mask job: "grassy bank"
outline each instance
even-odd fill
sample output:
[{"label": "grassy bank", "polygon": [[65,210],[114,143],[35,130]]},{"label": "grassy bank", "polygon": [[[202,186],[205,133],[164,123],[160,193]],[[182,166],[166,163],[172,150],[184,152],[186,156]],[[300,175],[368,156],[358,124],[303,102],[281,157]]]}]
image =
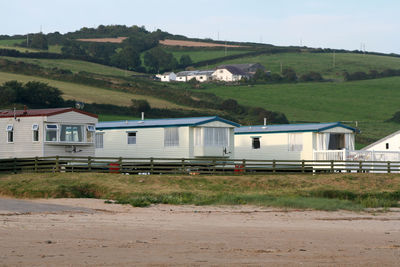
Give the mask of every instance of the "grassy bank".
[{"label": "grassy bank", "polygon": [[114,199],[121,203],[137,206],[145,206],[162,203],[166,204],[223,205],[235,205],[248,204],[266,206],[306,209],[333,210],[343,209],[350,210],[359,210],[372,207],[399,207],[400,195],[400,175],[392,174],[354,174],[286,175],[220,176],[178,176],[158,175],[142,176],[138,175],[132,176],[113,174],[84,173],[80,174],[62,173],[50,173],[48,174],[34,174],[0,175],[0,194],[8,196],[23,198],[35,198],[86,197],[91,198]]}]

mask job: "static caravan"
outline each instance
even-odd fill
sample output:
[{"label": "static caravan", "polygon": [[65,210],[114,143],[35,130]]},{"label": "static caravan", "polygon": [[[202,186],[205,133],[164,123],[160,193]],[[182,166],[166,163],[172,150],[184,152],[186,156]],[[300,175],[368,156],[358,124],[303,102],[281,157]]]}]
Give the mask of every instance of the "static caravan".
[{"label": "static caravan", "polygon": [[94,142],[95,132],[95,125],[98,121],[97,115],[88,113],[72,108],[56,108],[52,109],[5,110],[0,110],[0,151],[0,158],[30,157],[63,156],[94,156],[95,148]]},{"label": "static caravan", "polygon": [[363,148],[359,152],[360,155],[359,158],[363,157],[368,160],[375,161],[400,161],[400,131],[397,131]]},{"label": "static caravan", "polygon": [[238,124],[218,117],[218,116],[211,117],[183,118],[138,120],[126,121],[102,122],[97,124],[96,129],[96,157],[120,157],[143,158],[155,157],[156,158],[185,158],[208,157],[219,157],[234,158],[234,128],[239,126]]},{"label": "static caravan", "polygon": [[357,129],[336,122],[334,123],[290,124],[284,125],[245,126],[243,126],[235,129],[235,155],[237,159],[256,159],[274,160],[302,160],[331,159],[331,157],[338,157],[334,159],[343,159],[346,150],[354,150],[354,140]]}]

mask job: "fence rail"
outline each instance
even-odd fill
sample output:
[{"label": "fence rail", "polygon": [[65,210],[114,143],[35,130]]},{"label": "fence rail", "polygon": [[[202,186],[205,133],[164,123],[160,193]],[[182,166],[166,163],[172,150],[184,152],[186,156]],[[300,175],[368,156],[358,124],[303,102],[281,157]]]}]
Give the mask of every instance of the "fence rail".
[{"label": "fence rail", "polygon": [[236,159],[214,158],[140,158],[86,157],[57,157],[12,158],[10,159],[0,159],[0,172],[7,173],[34,172],[93,172],[114,173],[137,174],[229,174],[261,173],[294,172],[362,172],[385,173],[400,173],[400,161],[367,161],[325,160],[256,160]]}]

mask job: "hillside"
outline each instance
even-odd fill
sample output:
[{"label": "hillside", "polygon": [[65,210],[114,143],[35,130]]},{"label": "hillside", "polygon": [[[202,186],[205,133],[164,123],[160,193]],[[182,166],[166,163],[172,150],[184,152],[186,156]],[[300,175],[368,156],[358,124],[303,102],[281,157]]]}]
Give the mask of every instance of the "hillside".
[{"label": "hillside", "polygon": [[[357,146],[361,147],[390,133],[399,129],[400,125],[386,122],[399,108],[396,101],[400,96],[400,77],[395,77],[349,82],[344,81],[344,73],[383,71],[387,69],[400,69],[400,57],[396,55],[387,55],[376,53],[360,53],[360,51],[326,50],[301,47],[279,47],[263,44],[226,42],[236,47],[188,47],[163,45],[158,42],[164,39],[171,39],[187,41],[210,42],[224,46],[224,42],[188,38],[163,32],[159,30],[151,32],[136,26],[128,27],[116,25],[114,26],[103,26],[96,29],[86,28],[64,35],[48,34],[49,51],[59,53],[64,46],[75,48],[86,55],[82,56],[71,54],[65,55],[67,59],[30,58],[20,57],[0,57],[11,61],[28,63],[43,69],[41,75],[18,70],[13,73],[0,69],[0,82],[13,79],[25,82],[29,80],[39,80],[61,89],[65,99],[75,99],[89,103],[99,103],[129,106],[131,98],[147,100],[152,107],[174,109],[196,109],[204,112],[220,114],[243,123],[262,123],[261,116],[249,117],[236,111],[220,111],[220,105],[224,99],[235,99],[240,104],[249,108],[258,106],[270,111],[284,112],[290,122],[311,122],[343,121],[355,127],[355,120],[362,132],[357,138]],[[152,50],[164,51],[164,56],[169,54],[178,62],[182,56],[190,56],[191,65],[174,65],[175,72],[195,64],[195,69],[211,69],[218,65],[234,63],[260,63],[273,73],[281,73],[281,69],[290,68],[294,69],[298,76],[312,71],[319,72],[328,82],[259,84],[255,85],[240,85],[202,84],[197,89],[187,84],[165,84],[136,77],[131,75],[148,76],[152,74],[141,72],[150,70],[144,63],[145,54]],[[114,61],[104,59],[110,56],[120,54],[127,44],[138,48],[140,52],[137,56],[141,59],[141,66],[127,67],[131,71],[111,66]],[[70,75],[59,75],[55,77],[45,77],[45,73],[54,68],[72,71],[73,74],[82,74],[84,80],[106,81],[98,85],[77,81]],[[78,42],[75,39],[106,38],[113,38],[123,36],[132,36],[118,43]],[[0,48],[14,49],[13,44],[22,42],[24,35],[14,39],[8,38],[0,41]],[[41,50],[16,47],[20,52]],[[172,65],[157,69],[161,72]],[[96,58],[96,53],[105,58]]]}]

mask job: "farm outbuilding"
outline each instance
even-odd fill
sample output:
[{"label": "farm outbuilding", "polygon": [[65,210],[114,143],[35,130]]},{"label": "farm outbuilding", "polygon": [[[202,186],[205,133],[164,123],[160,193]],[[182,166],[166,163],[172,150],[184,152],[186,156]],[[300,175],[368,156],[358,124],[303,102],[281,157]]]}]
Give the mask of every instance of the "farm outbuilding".
[{"label": "farm outbuilding", "polygon": [[326,159],[330,152],[341,153],[345,150],[354,150],[354,140],[357,129],[336,122],[334,123],[290,124],[282,125],[241,126],[235,129],[235,155],[237,159],[272,160],[303,160]]},{"label": "farm outbuilding", "polygon": [[95,132],[95,125],[98,121],[97,115],[72,108],[55,108],[51,109],[36,109],[14,110],[0,110],[0,128],[3,129],[0,133],[0,158],[29,157],[66,156],[94,156],[95,148],[94,142]]},{"label": "farm outbuilding", "polygon": [[243,78],[249,78],[249,75],[244,72],[238,68],[237,68],[233,66],[223,66],[218,68],[212,73],[213,80],[228,82],[232,82],[239,81]]},{"label": "farm outbuilding", "polygon": [[96,156],[103,157],[123,157],[146,158],[150,157],[161,158],[184,158],[207,157],[219,157],[234,158],[234,128],[240,125],[216,116],[212,117],[179,118],[163,119],[154,119],[123,121],[105,122],[98,123],[96,127]]},{"label": "farm outbuilding", "polygon": [[176,79],[176,74],[173,72],[168,72],[161,74],[157,74],[156,77],[160,79],[162,82],[166,82],[175,81]]}]

